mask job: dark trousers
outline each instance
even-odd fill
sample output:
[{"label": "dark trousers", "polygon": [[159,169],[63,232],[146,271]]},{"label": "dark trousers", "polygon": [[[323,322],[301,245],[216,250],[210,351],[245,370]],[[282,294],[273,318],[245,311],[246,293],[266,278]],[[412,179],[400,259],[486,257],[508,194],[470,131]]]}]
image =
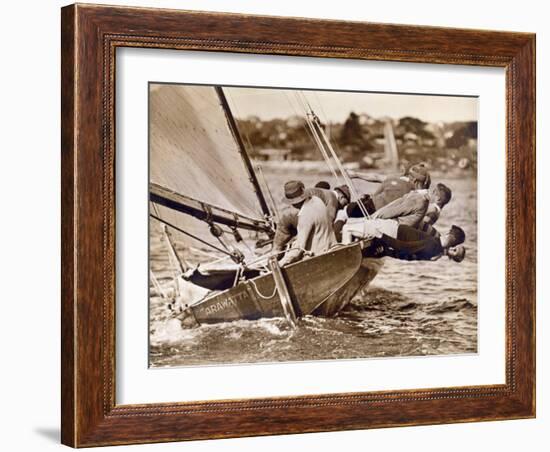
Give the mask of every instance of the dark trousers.
[{"label": "dark trousers", "polygon": [[[351,202],[346,208],[347,215],[351,218],[360,218],[364,216],[364,215],[358,202]],[[375,206],[370,194],[364,194],[360,199],[368,214],[372,216],[376,210]]]}]

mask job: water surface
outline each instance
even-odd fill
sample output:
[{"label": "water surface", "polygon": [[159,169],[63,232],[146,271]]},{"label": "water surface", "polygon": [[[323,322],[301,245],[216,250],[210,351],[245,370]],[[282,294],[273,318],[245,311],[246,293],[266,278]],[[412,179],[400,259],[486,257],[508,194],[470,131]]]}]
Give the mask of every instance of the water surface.
[{"label": "water surface", "polygon": [[[477,186],[474,177],[461,175],[456,177],[433,177],[434,183],[441,181],[453,188],[453,200],[443,211],[436,228],[444,232],[452,223],[461,226],[467,234],[467,254],[463,263],[457,264],[444,257],[434,262],[408,262],[385,258],[385,265],[370,286],[357,295],[346,308],[333,318],[306,317],[300,320],[296,329],[292,331],[283,319],[266,319],[255,321],[240,321],[216,325],[207,325],[192,329],[182,327],[179,320],[173,318],[164,301],[152,286],[150,296],[150,363],[152,367],[315,360],[324,359],[353,359],[375,357],[438,355],[477,353]],[[151,267],[165,290],[170,290],[172,273],[163,239],[159,229],[153,226],[151,238]],[[268,174],[267,179],[275,199],[280,199],[282,184],[293,176],[287,172]],[[308,185],[320,179],[314,175],[294,174]],[[185,256],[192,261],[196,256]],[[201,295],[198,290],[193,296]]]}]

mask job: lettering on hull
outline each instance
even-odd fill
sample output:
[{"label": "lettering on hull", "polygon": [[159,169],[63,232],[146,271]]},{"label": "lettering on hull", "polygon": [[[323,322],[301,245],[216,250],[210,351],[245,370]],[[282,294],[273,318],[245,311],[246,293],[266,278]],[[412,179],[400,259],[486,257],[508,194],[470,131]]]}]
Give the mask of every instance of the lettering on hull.
[{"label": "lettering on hull", "polygon": [[211,316],[227,310],[235,310],[238,314],[241,310],[239,308],[239,304],[246,300],[248,296],[247,292],[243,291],[233,296],[225,298],[221,300],[200,308],[197,313],[200,316],[209,317]]}]

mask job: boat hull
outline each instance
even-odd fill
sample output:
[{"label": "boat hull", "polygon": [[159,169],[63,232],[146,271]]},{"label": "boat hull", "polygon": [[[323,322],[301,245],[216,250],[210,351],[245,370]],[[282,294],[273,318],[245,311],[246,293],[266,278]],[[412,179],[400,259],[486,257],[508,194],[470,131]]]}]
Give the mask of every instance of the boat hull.
[{"label": "boat hull", "polygon": [[340,287],[330,296],[321,303],[311,314],[318,316],[329,317],[334,316],[346,306],[359,291],[367,287],[376,276],[383,265],[383,260],[379,258],[363,258],[362,262],[360,267],[353,277],[345,284]]},{"label": "boat hull", "polygon": [[[283,276],[289,291],[293,307],[298,317],[308,315],[333,316],[343,308],[359,290],[368,285],[376,275],[382,264],[380,259],[366,258],[362,257],[362,247],[359,242],[349,245],[341,246],[327,253],[292,264],[282,269]],[[209,297],[190,307],[195,320],[200,324],[218,323],[239,320],[255,320],[261,318],[283,317],[284,313],[272,273],[268,273],[240,283],[235,287]]]}]

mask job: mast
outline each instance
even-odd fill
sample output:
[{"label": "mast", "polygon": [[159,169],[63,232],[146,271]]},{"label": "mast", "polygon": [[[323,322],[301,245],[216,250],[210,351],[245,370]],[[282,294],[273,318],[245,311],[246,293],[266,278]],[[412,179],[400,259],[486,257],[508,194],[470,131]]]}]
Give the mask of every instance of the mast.
[{"label": "mast", "polygon": [[228,103],[222,88],[223,87],[217,86],[215,88],[227,118],[228,124],[231,131],[238,146],[239,151],[249,175],[249,179],[253,186],[255,191],[263,213],[267,216],[271,217],[271,214],[255,173],[251,162],[245,148],[243,141]]}]

